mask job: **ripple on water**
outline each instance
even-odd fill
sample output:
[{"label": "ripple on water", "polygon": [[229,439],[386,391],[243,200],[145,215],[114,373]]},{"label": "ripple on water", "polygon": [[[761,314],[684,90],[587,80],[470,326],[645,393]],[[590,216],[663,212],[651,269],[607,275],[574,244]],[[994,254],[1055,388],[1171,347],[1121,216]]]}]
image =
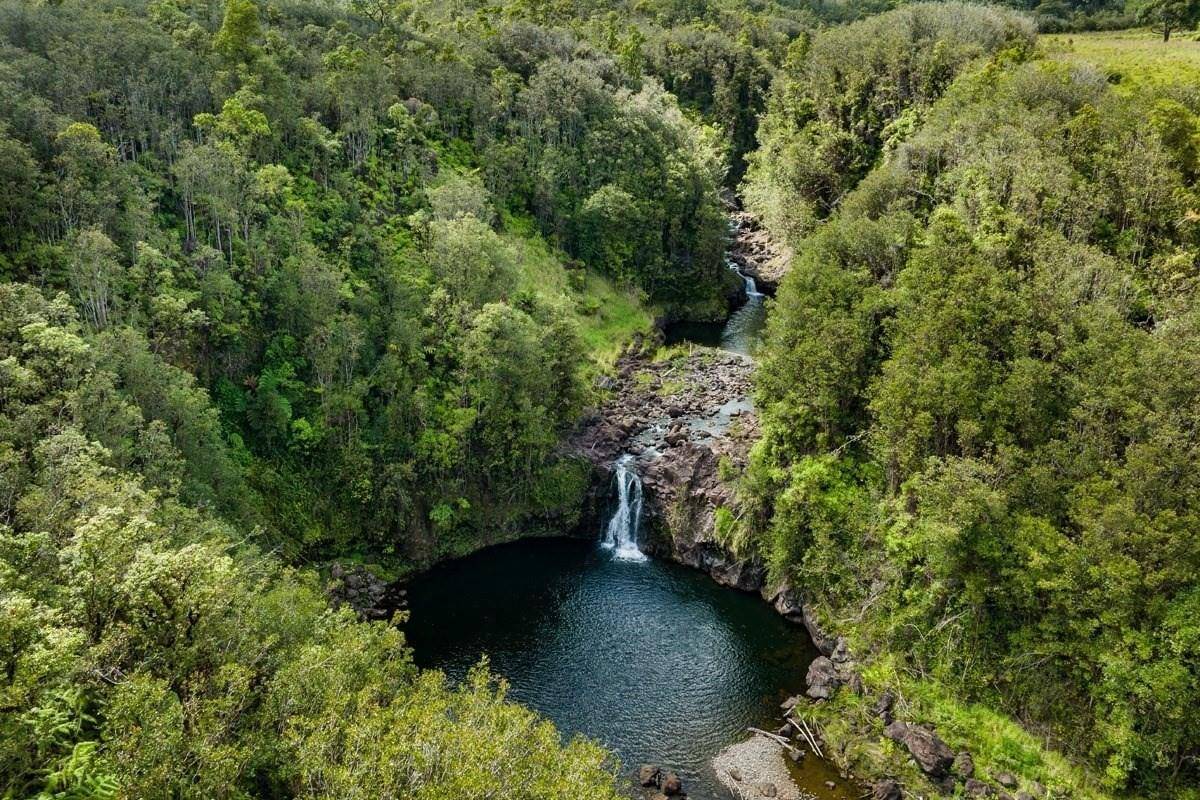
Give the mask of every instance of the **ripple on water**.
[{"label": "ripple on water", "polygon": [[628,768],[643,762],[660,763],[679,772],[693,799],[726,798],[708,763],[725,746],[744,736],[746,726],[771,724],[781,699],[799,689],[815,651],[801,631],[785,622],[757,597],[721,587],[699,572],[655,560],[640,563],[615,560],[591,543],[567,540],[534,540],[501,546],[436,568],[412,583],[409,593],[412,615],[406,629],[419,665],[443,669],[456,681],[486,652],[495,671],[510,681],[510,696],[552,719],[566,736],[580,732],[612,748]]}]

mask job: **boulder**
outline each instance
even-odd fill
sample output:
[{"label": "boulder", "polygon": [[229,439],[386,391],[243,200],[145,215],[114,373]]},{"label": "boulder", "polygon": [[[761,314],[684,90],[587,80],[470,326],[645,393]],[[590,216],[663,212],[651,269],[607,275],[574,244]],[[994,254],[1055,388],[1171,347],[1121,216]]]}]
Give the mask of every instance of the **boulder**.
[{"label": "boulder", "polygon": [[851,661],[851,657],[845,637],[840,636],[836,638],[836,642],[830,657],[833,662],[839,664],[843,664]]},{"label": "boulder", "polygon": [[1017,778],[1013,773],[1006,771],[1002,771],[994,775],[995,780],[1002,786],[1009,789],[1017,788],[1018,783]]},{"label": "boulder", "polygon": [[995,789],[989,785],[983,782],[973,778],[968,778],[964,784],[964,789],[969,796],[976,797],[991,797],[996,794]]},{"label": "boulder", "polygon": [[673,772],[667,772],[662,775],[660,786],[662,793],[670,797],[683,794],[682,782],[678,776]]},{"label": "boulder", "polygon": [[905,746],[924,773],[935,779],[941,779],[947,776],[955,758],[954,752],[928,727],[896,721],[888,725],[884,732],[887,737]]},{"label": "boulder", "polygon": [[656,766],[648,764],[644,764],[638,769],[637,778],[639,784],[644,787],[658,787],[661,777],[661,770]]},{"label": "boulder", "polygon": [[975,769],[972,757],[968,751],[963,751],[956,754],[953,764],[953,770],[955,774],[964,779],[970,778],[974,776]]},{"label": "boulder", "polygon": [[827,700],[833,697],[841,683],[837,675],[835,665],[827,656],[819,656],[810,664],[806,677],[807,688],[806,693],[809,697],[818,700]]},{"label": "boulder", "polygon": [[871,787],[871,792],[870,796],[871,800],[901,800],[902,796],[901,787],[897,781],[890,779],[881,779],[875,781]]}]

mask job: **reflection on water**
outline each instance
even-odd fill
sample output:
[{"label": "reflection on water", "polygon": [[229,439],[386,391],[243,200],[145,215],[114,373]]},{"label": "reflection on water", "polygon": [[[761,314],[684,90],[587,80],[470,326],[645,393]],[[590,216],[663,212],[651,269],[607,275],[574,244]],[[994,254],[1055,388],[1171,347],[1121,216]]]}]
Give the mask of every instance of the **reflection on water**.
[{"label": "reflection on water", "polygon": [[419,665],[444,670],[458,680],[486,653],[494,671],[510,681],[510,696],[549,717],[566,736],[581,732],[613,749],[628,768],[647,761],[678,770],[693,800],[726,798],[707,762],[723,747],[745,737],[747,726],[774,726],[780,700],[802,687],[807,666],[816,653],[807,637],[755,596],[722,587],[700,572],[654,560],[642,562],[621,560],[592,543],[569,540],[536,540],[497,547],[432,570],[409,586],[412,617],[405,627]]}]

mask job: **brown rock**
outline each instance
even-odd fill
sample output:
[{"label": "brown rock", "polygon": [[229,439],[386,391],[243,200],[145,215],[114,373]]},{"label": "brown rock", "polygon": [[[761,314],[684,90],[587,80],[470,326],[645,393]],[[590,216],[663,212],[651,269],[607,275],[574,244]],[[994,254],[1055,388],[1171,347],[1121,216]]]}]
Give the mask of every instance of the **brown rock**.
[{"label": "brown rock", "polygon": [[639,769],[637,775],[637,779],[640,785],[644,787],[659,786],[661,775],[660,769],[656,766],[648,764],[643,764]]},{"label": "brown rock", "polygon": [[965,780],[964,787],[968,795],[975,797],[991,797],[996,794],[995,789],[989,785],[973,778]]},{"label": "brown rock", "polygon": [[896,721],[888,725],[884,732],[887,737],[905,746],[924,773],[936,779],[940,779],[946,777],[954,761],[955,753],[928,727]]},{"label": "brown rock", "polygon": [[667,772],[662,775],[660,787],[665,795],[670,796],[676,796],[683,794],[682,783],[680,779],[674,772]]}]

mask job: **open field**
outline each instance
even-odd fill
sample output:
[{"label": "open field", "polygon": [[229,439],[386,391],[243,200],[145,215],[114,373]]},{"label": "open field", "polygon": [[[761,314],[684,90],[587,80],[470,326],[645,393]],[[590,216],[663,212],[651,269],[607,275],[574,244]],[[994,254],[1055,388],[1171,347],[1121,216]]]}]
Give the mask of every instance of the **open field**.
[{"label": "open field", "polygon": [[1165,44],[1158,35],[1144,28],[1125,31],[1047,35],[1040,38],[1042,45],[1050,56],[1068,61],[1079,61],[1093,64],[1105,70],[1113,81],[1128,92],[1138,87],[1158,87],[1181,84],[1200,84],[1200,42],[1180,35]]}]

